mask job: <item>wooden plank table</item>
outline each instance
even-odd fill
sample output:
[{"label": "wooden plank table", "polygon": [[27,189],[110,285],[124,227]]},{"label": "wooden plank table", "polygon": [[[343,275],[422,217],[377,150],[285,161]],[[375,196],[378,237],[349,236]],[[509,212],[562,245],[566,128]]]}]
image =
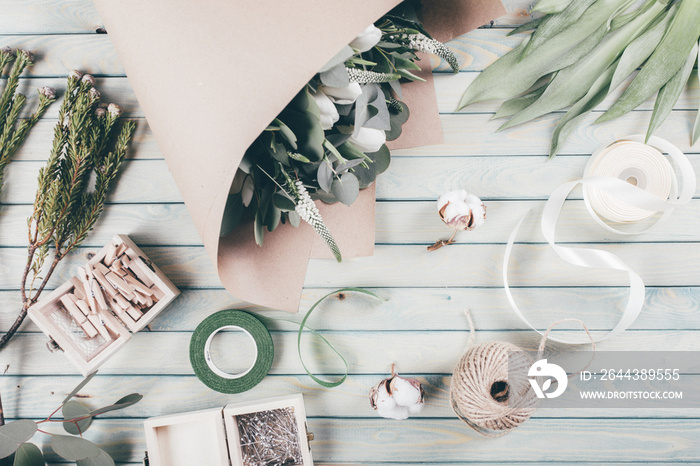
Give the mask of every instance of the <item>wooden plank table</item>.
[{"label": "wooden plank table", "polygon": [[[591,151],[613,138],[645,131],[653,100],[618,120],[597,126],[590,123],[612,103],[608,98],[572,135],[557,158],[547,162],[549,140],[556,117],[549,116],[496,135],[499,122],[489,121],[498,104],[479,103],[458,114],[453,111],[459,96],[477,73],[519,41],[505,33],[528,19],[529,0],[504,0],[508,15],[451,43],[466,65],[458,76],[440,72],[435,78],[446,144],[394,152],[390,170],[378,180],[376,256],[341,263],[314,259],[309,267],[301,310],[330,290],[345,286],[367,286],[389,300],[382,306],[352,294],[333,298],[309,321],[348,358],[351,373],[345,385],[328,391],[317,386],[304,373],[296,354],[294,325],[273,323],[276,357],[270,374],[258,387],[241,395],[223,395],[207,389],[192,373],[187,353],[191,332],[204,317],[223,308],[244,306],[222,289],[106,34],[95,34],[102,24],[90,0],[1,0],[0,5],[0,45],[30,48],[39,58],[20,88],[31,96],[37,86],[52,85],[62,90],[68,70],[78,68],[95,74],[105,100],[119,102],[139,125],[132,152],[103,216],[84,246],[62,265],[51,285],[61,283],[79,263],[116,233],[128,233],[183,291],[181,298],[105,365],[96,379],[84,390],[85,402],[96,408],[134,390],[146,395],[139,404],[97,420],[86,436],[105,448],[121,464],[139,464],[144,452],[143,418],[296,392],[305,395],[315,461],[326,464],[566,464],[687,463],[700,462],[700,411],[683,409],[541,410],[517,430],[499,439],[481,438],[452,415],[448,400],[451,370],[469,341],[464,310],[470,309],[478,328],[477,341],[503,340],[534,349],[539,338],[516,318],[507,304],[500,276],[504,242],[519,216],[532,208],[516,247],[511,277],[519,302],[538,328],[567,315],[579,316],[598,332],[613,326],[627,294],[624,275],[572,268],[558,261],[537,232],[538,213],[554,186],[579,177]],[[700,237],[700,198],[677,210],[663,227],[641,236],[622,239],[598,229],[586,214],[578,191],[562,217],[559,240],[569,243],[591,243],[614,252],[639,272],[648,286],[646,308],[631,330],[598,346],[602,349],[700,350],[700,270],[697,266]],[[29,321],[0,357],[0,389],[7,419],[46,417],[81,378],[63,355],[45,350],[46,337]],[[26,221],[34,196],[37,172],[47,156],[58,107],[54,104],[9,166],[0,211],[0,328],[8,328],[19,306],[18,286],[24,253]],[[426,407],[417,417],[401,422],[378,418],[369,407],[367,390],[387,374],[393,361],[400,372],[420,378],[427,390]],[[488,220],[480,230],[457,235],[458,244],[427,255],[424,247],[449,234],[436,215],[435,199],[447,189],[465,188],[484,198],[488,206]],[[674,110],[657,134],[674,142],[688,154],[696,170],[700,170],[700,147],[689,148],[689,134],[700,94],[696,84],[685,90]],[[312,339],[304,345],[312,370],[336,375],[342,366]],[[251,355],[230,350],[238,344],[237,335],[222,335],[215,348],[234,370]],[[437,72],[446,71],[445,63],[433,62]],[[268,312],[272,317],[290,317],[282,312]]]}]

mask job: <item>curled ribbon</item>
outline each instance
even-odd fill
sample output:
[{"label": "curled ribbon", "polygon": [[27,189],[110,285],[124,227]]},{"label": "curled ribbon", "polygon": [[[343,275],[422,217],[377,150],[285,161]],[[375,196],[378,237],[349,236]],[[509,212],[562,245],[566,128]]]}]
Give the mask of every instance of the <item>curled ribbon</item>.
[{"label": "curled ribbon", "polygon": [[[654,136],[649,139],[649,145],[644,144],[644,135],[632,135],[597,150],[590,158],[582,179],[562,184],[553,191],[543,210],[540,229],[548,243],[561,259],[573,265],[592,268],[603,268],[623,271],[628,274],[630,292],[626,307],[620,319],[613,329],[593,341],[597,342],[611,338],[621,333],[632,325],[643,308],[645,299],[645,287],[642,278],[618,257],[610,252],[589,248],[576,248],[560,246],[555,243],[556,226],[565,201],[572,190],[578,185],[582,185],[585,205],[594,220],[606,230],[624,235],[639,234],[647,231],[669,215],[674,208],[688,203],[696,190],[696,179],[694,171],[687,157],[670,142]],[[518,223],[509,238],[504,255],[503,268],[504,287],[509,301],[516,314],[524,323],[537,332],[545,335],[527,320],[516,304],[508,284],[508,265],[516,236],[525,216]],[[606,223],[604,219],[618,223],[633,223],[649,217],[655,213],[662,213],[660,217],[644,228],[634,231],[621,230]],[[681,178],[681,190],[678,194],[678,182],[674,169],[662,153],[667,153],[676,166]],[[561,338],[549,336],[552,341],[571,344],[582,343]]]}]

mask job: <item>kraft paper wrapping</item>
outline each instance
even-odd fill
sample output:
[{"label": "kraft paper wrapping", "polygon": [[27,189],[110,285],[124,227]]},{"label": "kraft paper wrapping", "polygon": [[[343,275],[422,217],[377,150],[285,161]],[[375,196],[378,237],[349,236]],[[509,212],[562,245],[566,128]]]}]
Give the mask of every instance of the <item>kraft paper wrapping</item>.
[{"label": "kraft paper wrapping", "polygon": [[[229,188],[245,150],[319,69],[362,30],[400,2],[396,0],[296,0],[265,2],[234,0],[95,0],[97,8],[205,247],[216,266],[223,286],[238,298],[271,308],[297,312],[309,256],[331,257],[310,226],[303,223],[299,228],[281,225],[272,233],[266,231],[263,249],[254,244],[252,225],[243,225],[227,238],[218,237]],[[319,209],[345,258],[372,255],[374,244],[374,187],[363,190],[353,206],[319,204]],[[432,82],[426,95],[413,89],[406,94],[413,126],[424,120],[420,131],[406,130],[412,146],[436,143],[434,128],[440,129]],[[463,0],[457,10],[471,29],[505,13],[499,0]],[[434,17],[430,12],[432,2],[425,2],[424,15]],[[449,24],[459,21],[451,13]]]}]

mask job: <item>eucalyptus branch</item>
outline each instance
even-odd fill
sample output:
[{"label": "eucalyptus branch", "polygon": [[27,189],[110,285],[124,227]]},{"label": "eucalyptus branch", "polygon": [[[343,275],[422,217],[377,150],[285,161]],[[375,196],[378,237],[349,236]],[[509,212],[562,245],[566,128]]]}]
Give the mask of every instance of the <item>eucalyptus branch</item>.
[{"label": "eucalyptus branch", "polygon": [[[77,465],[90,464],[114,464],[109,454],[89,440],[82,438],[82,434],[90,427],[94,418],[99,415],[109,412],[123,409],[133,405],[142,399],[142,395],[135,393],[122,397],[113,404],[96,409],[91,409],[87,406],[73,399],[86,384],[94,377],[94,373],[83,380],[63,401],[57,409],[44,419],[39,421],[24,419],[11,422],[3,428],[3,435],[0,435],[0,449],[6,454],[15,452],[16,458],[24,458],[24,462],[14,459],[14,465],[45,464],[44,454],[37,446],[30,442],[37,432],[47,435],[51,437],[50,445],[55,454],[71,461],[77,461]],[[40,428],[43,423],[62,423],[65,432],[61,434],[44,430]],[[60,410],[64,419],[52,419]],[[26,462],[27,457],[34,458],[31,462]]]},{"label": "eucalyptus branch", "polygon": [[[95,80],[91,75],[73,71],[69,75],[64,99],[60,109],[58,122],[54,130],[54,140],[47,164],[39,172],[33,213],[28,220],[28,253],[20,287],[22,306],[20,313],[10,329],[0,340],[0,350],[10,340],[25,318],[30,307],[37,302],[61,260],[84,241],[96,223],[103,209],[110,187],[116,179],[135,128],[135,123],[130,121],[122,125],[116,124],[123,110],[116,104],[100,105],[100,94],[94,86]],[[93,174],[96,180],[93,188],[89,182]],[[44,266],[51,256],[49,268]]]}]

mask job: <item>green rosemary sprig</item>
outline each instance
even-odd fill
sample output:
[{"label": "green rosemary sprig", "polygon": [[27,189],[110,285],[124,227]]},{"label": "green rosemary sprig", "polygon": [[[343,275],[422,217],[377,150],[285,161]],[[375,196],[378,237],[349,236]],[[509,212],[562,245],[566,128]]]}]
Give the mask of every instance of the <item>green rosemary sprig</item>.
[{"label": "green rosemary sprig", "polygon": [[[27,310],[37,301],[59,262],[70,252],[83,242],[102,212],[109,188],[116,178],[135,128],[135,123],[130,121],[120,126],[116,124],[123,110],[116,104],[100,105],[100,94],[94,86],[95,80],[91,75],[73,71],[68,78],[67,87],[55,129],[53,145],[46,166],[40,169],[33,213],[28,220],[28,251],[27,260],[21,283],[22,308],[13,326],[0,340],[0,350],[4,347],[17,330],[27,314]],[[94,174],[94,189],[88,182]],[[46,271],[46,260],[53,255]]]},{"label": "green rosemary sprig", "polygon": [[14,54],[9,47],[0,49],[0,73],[1,75],[7,66],[14,61],[9,71],[5,86],[0,95],[0,191],[4,180],[4,170],[11,161],[16,151],[26,138],[29,131],[46,111],[51,103],[56,100],[54,89],[48,87],[44,87],[38,90],[39,100],[36,111],[28,118],[20,121],[20,113],[26,102],[26,97],[22,94],[17,92],[19,77],[26,68],[33,64],[33,55],[27,50],[18,50]]}]

